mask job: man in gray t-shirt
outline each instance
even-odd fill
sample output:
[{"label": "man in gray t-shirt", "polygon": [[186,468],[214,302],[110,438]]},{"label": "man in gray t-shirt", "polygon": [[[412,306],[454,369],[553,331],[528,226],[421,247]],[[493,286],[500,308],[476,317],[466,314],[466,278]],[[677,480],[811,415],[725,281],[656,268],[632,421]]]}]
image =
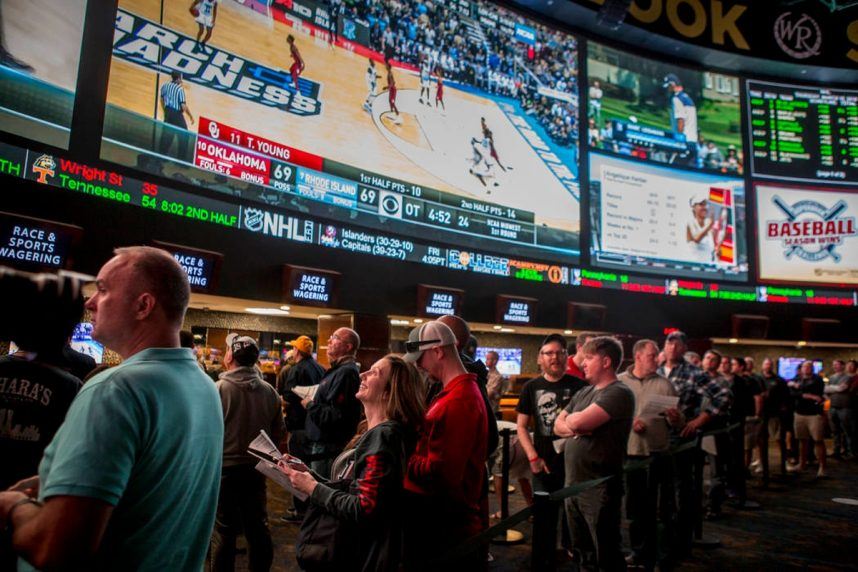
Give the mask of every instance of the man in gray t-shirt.
[{"label": "man in gray t-shirt", "polygon": [[621,474],[635,410],[634,394],[629,388],[617,380],[616,371],[622,361],[622,347],[618,341],[609,337],[598,337],[590,340],[584,345],[583,371],[590,386],[579,391],[556,420],[554,427],[555,434],[565,438],[566,486],[604,477],[611,477],[606,481],[566,500],[566,508],[573,538],[573,548],[582,554],[583,564],[606,570],[626,570],[620,531],[621,507],[623,488]]}]

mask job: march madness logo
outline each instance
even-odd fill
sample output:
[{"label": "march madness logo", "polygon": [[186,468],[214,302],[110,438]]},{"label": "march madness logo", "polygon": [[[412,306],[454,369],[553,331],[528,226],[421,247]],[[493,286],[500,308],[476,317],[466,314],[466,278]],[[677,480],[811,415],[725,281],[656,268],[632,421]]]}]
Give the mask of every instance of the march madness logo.
[{"label": "march madness logo", "polygon": [[321,111],[320,84],[304,78],[299,79],[297,92],[288,71],[274,69],[241,58],[231,53],[211,46],[211,54],[195,48],[196,44],[193,38],[178,33],[153,22],[120,9],[117,13],[113,46],[113,55],[119,58],[137,64],[153,71],[168,74],[175,70],[181,72],[185,81],[227,93],[233,96],[301,116],[319,115]]},{"label": "march madness logo", "polygon": [[830,207],[814,200],[802,200],[790,205],[776,195],[772,200],[775,206],[785,215],[785,219],[766,221],[767,239],[780,241],[785,250],[785,256],[788,260],[794,255],[806,261],[817,262],[831,257],[835,263],[840,261],[841,256],[836,250],[837,246],[842,246],[847,238],[858,235],[855,218],[842,216],[848,207],[845,201],[840,200]]}]

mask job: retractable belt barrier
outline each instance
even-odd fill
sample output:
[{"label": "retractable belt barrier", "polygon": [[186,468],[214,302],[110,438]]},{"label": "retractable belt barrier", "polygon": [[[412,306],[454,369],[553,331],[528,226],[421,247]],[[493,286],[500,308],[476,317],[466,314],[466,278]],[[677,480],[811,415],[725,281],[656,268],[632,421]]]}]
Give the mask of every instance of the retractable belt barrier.
[{"label": "retractable belt barrier", "polygon": [[[464,556],[472,553],[488,543],[491,539],[503,534],[508,530],[526,520],[534,514],[536,503],[519,511],[475,536],[469,538],[461,544],[443,554],[438,558],[426,563],[426,567],[432,568],[445,564],[453,563]],[[648,468],[653,462],[652,458],[625,462],[622,473],[574,484],[553,492],[541,502],[560,502],[566,499],[580,494],[585,491],[596,487],[612,478],[631,472]],[[698,432],[693,440],[671,448],[659,454],[662,458],[675,456],[693,449],[699,449],[703,438],[733,431],[742,425],[738,422],[709,432]],[[510,429],[502,429],[501,436],[505,432],[510,433]],[[508,473],[508,462],[504,462],[504,467]],[[508,450],[503,450],[502,455],[508,455]],[[504,482],[508,482],[508,475],[505,475]],[[553,535],[551,539],[552,545],[554,541]]]}]

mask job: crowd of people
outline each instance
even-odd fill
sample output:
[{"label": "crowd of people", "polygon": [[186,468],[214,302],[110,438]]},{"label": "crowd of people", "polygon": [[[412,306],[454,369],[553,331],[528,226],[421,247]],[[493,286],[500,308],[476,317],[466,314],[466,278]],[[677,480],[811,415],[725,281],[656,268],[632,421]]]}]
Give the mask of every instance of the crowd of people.
[{"label": "crowd of people", "polygon": [[[553,140],[563,146],[577,145],[577,40],[572,36],[529,21],[514,13],[486,2],[478,7],[498,24],[491,26],[461,14],[448,3],[428,0],[358,0],[342,3],[335,1],[345,16],[368,22],[370,27],[370,47],[390,59],[418,66],[425,58],[429,60],[433,69],[440,68],[444,77],[476,87],[490,93],[517,98],[526,112],[535,115]],[[517,23],[527,25],[536,31],[533,45],[513,40],[509,29]],[[551,98],[543,93],[554,93]]]},{"label": "crowd of people", "polygon": [[[0,523],[10,532],[0,550],[3,568],[34,569],[134,569],[200,570],[208,558],[212,570],[234,570],[237,536],[245,535],[250,570],[270,570],[275,552],[268,524],[265,474],[290,489],[295,502],[285,519],[300,523],[296,551],[298,565],[306,570],[486,569],[489,556],[486,542],[472,540],[489,526],[489,474],[497,475],[499,401],[506,388],[493,353],[484,362],[474,359],[475,342],[465,321],[449,314],[411,330],[402,355],[389,354],[359,372],[360,333],[340,327],[327,340],[328,369],[315,362],[313,341],[304,335],[291,341],[292,358],[273,386],[265,381],[257,365],[261,350],[256,339],[233,333],[226,338],[223,372],[214,384],[182,342],[181,329],[190,294],[187,275],[169,253],[150,247],[120,248],[98,273],[95,292],[86,302],[95,338],[122,356],[121,364],[94,372],[78,360],[61,357],[77,316],[19,331],[17,353],[0,359],[0,406],[3,410],[0,452],[7,461],[0,470]],[[768,358],[758,374],[751,358],[728,357],[711,348],[702,357],[688,350],[686,335],[674,330],[661,347],[653,340],[638,340],[625,361],[621,343],[613,337],[582,333],[570,347],[560,333],[546,336],[536,359],[542,374],[524,384],[518,398],[515,449],[523,453],[513,472],[526,496],[585,482],[591,487],[554,505],[558,549],[585,566],[608,570],[665,568],[689,555],[695,518],[693,470],[704,453],[708,458],[707,518],[719,518],[724,501],[746,504],[749,471],[767,467],[769,437],[780,443],[782,471],[804,471],[816,460],[818,477],[826,477],[825,400],[830,397],[836,456],[851,457],[855,447],[856,361],[835,361],[827,385],[805,361],[794,380],[781,380]],[[629,524],[629,546],[622,545],[621,520],[624,505]],[[694,443],[703,442],[674,455],[684,443]]]}]

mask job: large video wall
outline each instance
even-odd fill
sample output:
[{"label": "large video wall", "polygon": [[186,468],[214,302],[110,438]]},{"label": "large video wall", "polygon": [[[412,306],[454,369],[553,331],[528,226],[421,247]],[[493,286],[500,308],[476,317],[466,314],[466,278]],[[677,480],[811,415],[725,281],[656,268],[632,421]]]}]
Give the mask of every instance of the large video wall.
[{"label": "large video wall", "polygon": [[54,0],[4,0],[0,5],[0,130],[57,147],[68,148],[81,50],[86,0],[62,0],[61,6]]},{"label": "large video wall", "polygon": [[[112,200],[195,220],[325,247],[495,276],[565,285],[727,300],[855,305],[858,268],[853,208],[858,208],[858,92],[769,82],[647,58],[569,34],[486,1],[333,3],[310,0],[224,0],[192,6],[164,0],[120,0],[115,20],[101,153],[87,164],[13,145],[2,145],[3,172],[36,180],[94,200]],[[63,147],[63,140],[44,136],[46,122],[34,108],[11,109],[5,102],[26,99],[16,86],[3,96],[1,131]],[[25,29],[30,15],[3,2],[4,27]],[[34,85],[46,78],[3,61],[0,73]],[[70,121],[53,123],[50,132],[67,134]]]}]

